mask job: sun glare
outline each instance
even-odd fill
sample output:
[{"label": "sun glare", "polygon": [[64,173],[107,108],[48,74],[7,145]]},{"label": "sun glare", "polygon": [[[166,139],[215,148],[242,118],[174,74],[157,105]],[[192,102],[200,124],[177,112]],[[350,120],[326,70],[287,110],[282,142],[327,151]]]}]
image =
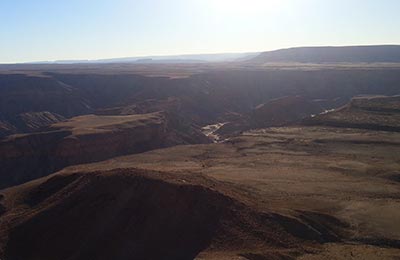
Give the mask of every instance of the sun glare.
[{"label": "sun glare", "polygon": [[283,0],[211,0],[211,5],[216,8],[218,12],[226,13],[245,14],[267,13],[273,11],[274,11],[278,8],[282,7],[285,1]]}]

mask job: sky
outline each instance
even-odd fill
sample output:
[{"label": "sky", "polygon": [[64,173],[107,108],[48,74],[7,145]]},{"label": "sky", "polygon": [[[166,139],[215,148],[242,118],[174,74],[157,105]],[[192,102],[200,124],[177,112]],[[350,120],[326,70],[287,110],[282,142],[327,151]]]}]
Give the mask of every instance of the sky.
[{"label": "sky", "polygon": [[155,55],[198,54],[213,53],[265,51],[290,47],[327,45],[332,46],[386,44],[400,44],[400,0],[394,0],[0,0],[0,63],[12,63],[19,62],[111,58]]}]

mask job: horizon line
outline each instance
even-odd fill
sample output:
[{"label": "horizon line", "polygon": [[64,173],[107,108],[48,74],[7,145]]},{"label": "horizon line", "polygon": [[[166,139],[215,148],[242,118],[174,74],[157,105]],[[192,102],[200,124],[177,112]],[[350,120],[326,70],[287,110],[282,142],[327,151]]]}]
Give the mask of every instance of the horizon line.
[{"label": "horizon line", "polygon": [[[100,62],[109,60],[130,59],[142,59],[176,57],[192,56],[211,55],[222,55],[259,54],[266,52],[271,52],[275,51],[292,49],[299,48],[319,48],[324,47],[329,48],[352,47],[367,47],[390,46],[400,46],[400,43],[386,43],[384,44],[365,44],[343,45],[317,45],[295,46],[289,47],[275,48],[270,50],[256,51],[237,51],[227,52],[193,53],[171,54],[162,54],[130,56],[115,57],[105,58],[83,59],[62,59],[48,60],[34,61],[12,62],[0,62],[0,65],[26,65],[33,64],[31,65],[46,64],[62,64],[63,62],[71,64],[77,64],[91,62],[96,63],[96,61]],[[206,62],[208,62],[200,60],[198,61]]]}]

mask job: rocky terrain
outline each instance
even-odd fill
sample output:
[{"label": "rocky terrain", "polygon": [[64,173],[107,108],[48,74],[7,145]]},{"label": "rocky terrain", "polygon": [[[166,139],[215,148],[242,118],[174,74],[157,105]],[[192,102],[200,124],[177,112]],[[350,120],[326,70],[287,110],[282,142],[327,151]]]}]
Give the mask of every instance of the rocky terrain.
[{"label": "rocky terrain", "polygon": [[136,153],[167,146],[189,143],[207,143],[208,139],[198,130],[194,129],[189,131],[199,131],[196,136],[193,132],[188,138],[188,133],[180,133],[179,129],[171,128],[167,115],[160,113],[133,115],[111,116],[88,115],[76,117],[64,122],[54,124],[45,132],[28,134],[12,135],[0,141],[0,162],[2,166],[0,170],[0,186],[5,187],[28,181],[49,174],[69,165],[98,161],[125,154]]},{"label": "rocky terrain", "polygon": [[[372,130],[368,127],[327,127],[323,126],[300,126],[258,129],[216,144],[177,146],[85,165],[72,166],[50,176],[2,191],[1,240],[2,255],[9,259],[83,259],[94,256],[98,259],[125,259],[132,254],[142,259],[294,259],[394,259],[399,253],[400,230],[397,222],[400,210],[399,161],[400,133]],[[115,129],[115,125],[143,124],[148,126],[149,116],[113,116],[104,118],[92,115],[57,124],[52,127],[67,129],[78,138],[92,133],[103,134]],[[392,111],[398,109],[397,97],[355,98],[347,107],[368,108],[373,115],[377,110]],[[156,113],[153,120],[160,120]],[[159,250],[151,250],[155,245]]]},{"label": "rocky terrain", "polygon": [[[10,259],[73,259],[85,259],[91,255],[99,259],[124,259],[131,254],[143,259],[213,259],[323,259],[327,257],[331,259],[393,259],[399,255],[400,231],[398,224],[400,187],[398,183],[400,137],[398,133],[355,129],[316,127],[283,127],[252,131],[219,144],[180,146],[112,159],[99,163],[69,167],[54,175],[2,191],[4,212],[1,217],[1,227],[3,255]],[[151,250],[155,246],[160,250]]]},{"label": "rocky terrain", "polygon": [[382,66],[377,68],[365,67],[339,67],[327,69],[323,67],[311,68],[298,66],[288,69],[258,67],[254,68],[243,65],[227,66],[221,64],[219,68],[195,66],[182,77],[178,72],[161,77],[157,76],[159,70],[167,71],[170,67],[149,67],[146,72],[142,67],[123,67],[118,70],[111,65],[90,69],[46,67],[31,65],[25,68],[22,64],[20,70],[10,68],[0,71],[0,137],[15,133],[21,133],[38,131],[57,120],[67,119],[76,116],[112,110],[118,106],[127,114],[127,108],[137,108],[130,111],[156,112],[158,108],[169,108],[186,120],[201,126],[221,122],[232,121],[233,117],[249,117],[257,107],[272,100],[284,97],[301,96],[307,103],[319,99],[319,105],[324,109],[331,109],[345,104],[353,97],[361,94],[376,95],[398,95],[399,68]]},{"label": "rocky terrain", "polygon": [[343,107],[322,113],[311,118],[304,120],[305,124],[312,124],[342,127],[358,128],[367,129],[389,131],[393,131],[400,132],[400,96],[386,97],[373,96],[371,97],[359,97],[353,98],[349,104]]},{"label": "rocky terrain", "polygon": [[[127,259],[133,255],[139,259],[192,259],[205,249],[216,250],[258,250],[264,247],[272,248],[279,255],[296,255],[306,250],[298,243],[303,242],[311,245],[317,241],[337,240],[336,233],[342,229],[333,226],[335,220],[321,215],[306,217],[307,213],[302,213],[296,218],[254,208],[254,202],[249,202],[250,198],[234,187],[201,175],[186,173],[177,174],[134,169],[107,169],[95,172],[84,170],[77,172],[65,172],[4,191],[4,203],[6,210],[2,217],[2,223],[14,223],[10,225],[1,225],[3,243],[8,242],[3,253],[7,259],[83,259],[95,257],[99,259]],[[326,234],[321,234],[312,225],[325,230]],[[12,209],[8,210],[8,205],[14,205]],[[319,221],[327,225],[318,226]],[[37,238],[38,233],[42,234]]]},{"label": "rocky terrain", "polygon": [[157,259],[238,259],[242,260],[287,259],[397,259],[400,254],[400,132],[399,67],[379,64],[359,64],[310,67],[306,65],[272,67],[245,62],[229,64],[194,64],[182,66],[109,64],[99,65],[11,65],[0,68],[0,219],[0,258],[6,260]]},{"label": "rocky terrain", "polygon": [[298,124],[312,115],[318,114],[324,111],[324,101],[318,100],[308,100],[301,96],[288,96],[271,100],[254,108],[252,112],[247,115],[234,118],[220,126],[214,133],[223,138],[234,136],[246,130],[254,129],[277,126],[285,126]]}]

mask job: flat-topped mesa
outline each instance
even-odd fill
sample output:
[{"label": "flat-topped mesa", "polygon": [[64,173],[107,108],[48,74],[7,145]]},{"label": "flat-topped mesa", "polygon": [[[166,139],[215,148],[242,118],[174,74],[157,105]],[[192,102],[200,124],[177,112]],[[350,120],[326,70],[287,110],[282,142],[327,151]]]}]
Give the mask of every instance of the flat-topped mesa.
[{"label": "flat-topped mesa", "polygon": [[310,118],[305,119],[304,122],[307,125],[321,125],[339,127],[368,129],[375,130],[400,132],[400,96],[362,96],[353,98],[347,105],[335,110],[325,112]]},{"label": "flat-topped mesa", "polygon": [[264,52],[249,61],[252,62],[259,63],[278,62],[287,62],[310,63],[366,63],[377,62],[396,63],[400,62],[400,45],[378,45],[374,46],[370,46],[349,46],[331,47],[327,46],[315,47],[298,47]]},{"label": "flat-topped mesa", "polygon": [[[5,187],[25,182],[51,173],[69,165],[99,161],[121,155],[142,152],[161,147],[172,145],[170,135],[172,130],[168,128],[167,119],[164,113],[159,112],[147,114],[118,116],[108,116],[88,115],[76,117],[68,121],[54,124],[45,132],[10,136],[0,141],[0,162],[2,166],[0,170],[0,186]],[[177,134],[173,133],[173,140],[179,142]]]},{"label": "flat-topped mesa", "polygon": [[123,116],[103,116],[89,115],[76,117],[68,121],[56,124],[52,126],[55,129],[63,129],[70,131],[70,135],[65,137],[58,145],[55,155],[62,158],[66,158],[69,164],[74,164],[84,162],[96,161],[118,155],[139,152],[161,147],[166,134],[166,121],[164,116],[160,113]]}]

